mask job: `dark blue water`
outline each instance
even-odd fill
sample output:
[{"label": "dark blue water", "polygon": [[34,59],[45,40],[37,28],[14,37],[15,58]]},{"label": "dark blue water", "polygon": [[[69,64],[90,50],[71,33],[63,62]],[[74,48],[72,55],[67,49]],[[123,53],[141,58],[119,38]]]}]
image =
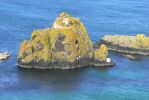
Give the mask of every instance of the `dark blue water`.
[{"label": "dark blue water", "polygon": [[134,35],[137,33],[143,33],[149,36],[149,0],[89,0],[26,0],[0,0],[0,51],[8,50],[12,56],[8,61],[0,64],[0,100],[149,100],[149,57],[144,58],[142,61],[130,61],[118,54],[114,53],[110,53],[110,57],[115,61],[116,65],[115,67],[102,69],[100,68],[92,68],[94,67],[80,69],[76,70],[67,71],[55,70],[44,71],[34,70],[22,70],[17,67],[17,55],[21,41],[24,39],[29,39],[32,31],[35,29],[50,27],[54,21],[55,17],[62,11],[65,11],[76,17],[79,17],[84,23],[91,38],[94,43],[105,34],[119,34]]}]

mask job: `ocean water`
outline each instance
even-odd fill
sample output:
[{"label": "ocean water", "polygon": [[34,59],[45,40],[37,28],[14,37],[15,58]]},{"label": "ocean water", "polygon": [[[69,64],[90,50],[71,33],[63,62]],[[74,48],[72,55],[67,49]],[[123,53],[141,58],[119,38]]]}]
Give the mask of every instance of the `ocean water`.
[{"label": "ocean water", "polygon": [[35,29],[40,29],[50,27],[60,12],[65,11],[76,17],[78,17],[82,20],[86,27],[89,35],[94,43],[95,42],[98,41],[103,35],[108,34],[115,34],[134,35],[137,33],[143,33],[149,37],[149,0],[0,0],[0,51],[8,50],[12,54],[11,58],[7,61],[0,64],[0,100],[149,100],[149,57],[145,57],[142,61],[131,61],[124,57],[119,54],[110,52],[110,56],[116,64],[116,67],[106,68],[96,68],[92,67],[73,70],[50,70],[46,71],[21,69],[17,67],[17,56],[20,44],[23,39],[29,39],[32,31]]}]

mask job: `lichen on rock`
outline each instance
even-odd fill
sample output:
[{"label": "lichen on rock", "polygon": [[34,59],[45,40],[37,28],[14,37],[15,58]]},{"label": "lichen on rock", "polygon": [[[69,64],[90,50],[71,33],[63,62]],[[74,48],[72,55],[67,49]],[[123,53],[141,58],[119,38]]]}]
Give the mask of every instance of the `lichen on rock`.
[{"label": "lichen on rock", "polygon": [[114,51],[120,52],[121,53],[132,54],[145,55],[149,55],[149,37],[148,37],[143,34],[137,34],[136,36],[132,36],[120,35],[105,35],[101,40],[101,42],[100,40],[98,44],[97,42],[97,45],[101,43],[103,43],[107,45],[109,50]]},{"label": "lichen on rock", "polygon": [[[34,68],[35,65],[42,68],[55,68],[66,69],[73,68],[78,66],[83,67],[81,66],[93,65],[95,57],[94,54],[94,50],[92,42],[89,37],[87,33],[86,29],[84,25],[79,18],[75,18],[64,12],[62,12],[54,22],[54,23],[51,28],[44,29],[38,30],[34,30],[31,37],[30,41],[24,40],[21,45],[18,57],[18,62],[20,66],[30,66]],[[102,45],[100,49],[96,51],[95,55],[97,54],[96,58],[100,59],[104,59],[106,58],[108,54],[107,49],[105,45]],[[87,61],[89,60],[90,62]]]},{"label": "lichen on rock", "polygon": [[116,35],[107,35],[102,38],[102,40],[109,42],[113,44],[117,44],[122,47],[125,47],[139,49],[149,49],[149,38],[147,37],[143,34],[138,34],[135,36],[130,36]]},{"label": "lichen on rock", "polygon": [[147,37],[143,34],[137,34],[136,37],[136,45],[140,48],[149,48],[149,38]]},{"label": "lichen on rock", "polygon": [[99,49],[98,49],[94,52],[95,56],[95,59],[102,61],[106,61],[106,59],[108,56],[108,49],[106,45],[102,44],[101,45]]}]

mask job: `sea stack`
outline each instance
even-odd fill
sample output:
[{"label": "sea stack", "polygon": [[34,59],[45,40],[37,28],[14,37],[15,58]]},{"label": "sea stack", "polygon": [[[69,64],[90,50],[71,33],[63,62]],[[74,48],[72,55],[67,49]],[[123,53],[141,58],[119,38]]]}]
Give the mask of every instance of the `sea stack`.
[{"label": "sea stack", "polygon": [[102,38],[98,43],[95,43],[98,45],[103,44],[107,45],[109,50],[114,51],[121,53],[136,55],[140,55],[147,56],[149,55],[149,37],[148,37],[143,34],[137,34],[136,36],[132,36],[116,35],[107,35]]},{"label": "sea stack", "polygon": [[80,67],[91,66],[112,66],[113,62],[108,57],[108,51],[107,46],[103,45],[98,49],[94,50],[92,42],[90,39],[87,33],[86,29],[84,25],[79,18],[75,18],[69,15],[68,13],[62,12],[54,22],[54,24],[49,28],[37,30],[34,30],[33,32],[30,40],[25,40],[22,42],[18,56],[18,63],[20,67],[28,68],[49,69],[71,69]]}]

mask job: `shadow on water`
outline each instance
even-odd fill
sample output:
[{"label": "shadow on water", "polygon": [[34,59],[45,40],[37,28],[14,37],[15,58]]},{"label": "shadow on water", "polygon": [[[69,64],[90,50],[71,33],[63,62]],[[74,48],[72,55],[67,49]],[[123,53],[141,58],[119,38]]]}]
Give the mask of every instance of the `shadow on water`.
[{"label": "shadow on water", "polygon": [[1,69],[0,78],[0,90],[13,91],[18,91],[23,90],[21,91],[36,90],[46,89],[49,91],[62,91],[73,90],[77,90],[83,85],[81,84],[87,83],[87,84],[91,81],[92,81],[98,76],[104,76],[103,79],[111,68],[114,68],[112,67],[108,68],[96,67],[91,67],[93,66],[86,67],[70,70],[46,70],[30,69],[26,69],[18,67],[16,62],[17,62],[16,56],[12,56],[9,60],[0,64]]},{"label": "shadow on water", "polygon": [[[90,71],[95,71],[95,70],[100,72],[101,73],[106,73],[106,71],[110,68],[104,68],[90,67],[86,67],[78,69],[68,70],[54,70],[56,69],[50,70],[44,70],[30,69],[26,69],[18,67],[19,80],[23,81],[20,83],[24,83],[24,82],[29,85],[34,84],[34,86],[32,87],[38,86],[35,88],[43,88],[52,89],[52,91],[67,90],[74,89],[72,90],[77,90],[83,82],[87,80],[89,78],[88,73],[90,73]],[[33,86],[28,86],[25,88],[30,87],[30,88]]]}]

